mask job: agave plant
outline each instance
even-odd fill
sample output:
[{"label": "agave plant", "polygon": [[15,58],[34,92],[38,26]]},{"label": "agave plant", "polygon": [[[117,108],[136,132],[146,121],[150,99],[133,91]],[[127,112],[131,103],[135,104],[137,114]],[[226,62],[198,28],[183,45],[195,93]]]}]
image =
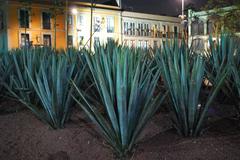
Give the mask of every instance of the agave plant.
[{"label": "agave plant", "polygon": [[[238,59],[237,59],[239,52],[239,45],[238,47],[239,42],[235,37],[229,34],[223,33],[222,33],[219,39],[218,39],[214,41],[212,37],[213,36],[210,36],[209,41],[210,47],[208,51],[207,53],[206,51],[206,57],[207,61],[206,70],[209,74],[209,79],[210,83],[214,83],[213,82],[218,73],[220,72],[231,65],[233,70],[238,67]],[[229,75],[225,78],[223,86],[220,88],[225,97],[231,98],[231,101],[234,102],[235,107],[238,112],[239,116],[240,114],[240,108],[235,86],[234,79],[235,78],[237,78],[231,74],[227,74]],[[235,58],[236,62],[233,62]]]},{"label": "agave plant", "polygon": [[184,136],[198,136],[201,132],[203,128],[203,123],[207,116],[208,110],[210,105],[217,93],[227,74],[227,68],[217,74],[213,81],[213,86],[210,92],[206,101],[201,101],[200,97],[201,97],[200,93],[203,86],[203,80],[208,77],[205,73],[205,62],[204,58],[200,55],[193,54],[186,44],[182,41],[180,45],[178,40],[174,40],[164,45],[162,50],[158,50],[158,54],[157,57],[159,66],[162,68],[163,72],[164,83],[169,90],[171,97],[173,103],[172,108],[174,114],[173,121],[174,127],[177,129],[178,133]]},{"label": "agave plant", "polygon": [[73,93],[73,86],[69,82],[71,78],[79,87],[84,80],[85,74],[85,66],[78,71],[77,70],[77,65],[76,61],[69,63],[67,57],[64,55],[57,55],[53,54],[48,60],[42,62],[40,67],[33,76],[27,69],[30,80],[38,97],[41,102],[42,108],[45,114],[45,120],[54,128],[63,128],[65,123],[69,116],[69,109],[73,103],[72,95]]},{"label": "agave plant", "polygon": [[151,62],[143,51],[125,48],[116,45],[110,42],[105,48],[102,46],[95,47],[95,53],[91,55],[87,53],[85,54],[87,62],[92,74],[103,108],[102,110],[95,104],[90,102],[86,97],[86,93],[77,87],[77,85],[73,83],[77,91],[81,98],[80,99],[74,98],[80,106],[97,126],[105,139],[113,149],[121,158],[127,155],[132,149],[139,135],[148,121],[153,115],[165,97],[165,95],[159,94],[154,97],[154,92],[160,75],[160,71],[156,66],[152,67]]},{"label": "agave plant", "polygon": [[10,56],[11,55],[5,52],[1,54],[0,55],[0,76],[1,74],[0,79],[0,95],[1,97],[4,93],[4,83],[5,83],[9,82],[9,78],[12,71],[12,60]]},{"label": "agave plant", "polygon": [[[239,47],[240,41],[235,39],[236,40],[231,40],[232,45],[234,45],[233,50],[232,48],[232,52],[231,65],[231,77],[233,81],[232,81],[234,85],[233,86],[232,90],[236,89],[238,94],[231,94],[234,98],[235,105],[238,110],[238,115],[240,119],[240,49]],[[237,93],[232,91],[232,92],[229,93]],[[239,96],[236,96],[237,95]]]},{"label": "agave plant", "polygon": [[[68,119],[69,113],[69,107],[74,102],[71,96],[73,93],[72,87],[69,82],[70,79],[73,79],[76,84],[80,85],[85,76],[85,65],[80,62],[78,56],[71,53],[63,53],[56,54],[49,48],[41,48],[37,49],[25,49],[12,51],[10,57],[12,64],[12,72],[10,75],[10,83],[4,83],[4,85],[8,90],[13,97],[17,99],[32,111],[39,119],[48,124],[54,129],[64,127],[64,122]],[[77,58],[74,61],[73,58]]]},{"label": "agave plant", "polygon": [[[37,104],[38,102],[35,96],[34,91],[27,73],[26,68],[33,74],[35,70],[39,65],[42,55],[36,52],[34,51],[36,50],[16,49],[18,50],[13,50],[9,52],[7,58],[5,58],[6,63],[4,64],[5,68],[11,68],[11,72],[7,77],[9,81],[5,81],[4,86],[8,91],[10,95],[17,99],[22,103],[28,106],[31,104]],[[39,107],[33,107],[36,105],[32,105],[30,108],[34,113],[41,117],[40,113],[39,115],[38,115],[39,111]]]}]

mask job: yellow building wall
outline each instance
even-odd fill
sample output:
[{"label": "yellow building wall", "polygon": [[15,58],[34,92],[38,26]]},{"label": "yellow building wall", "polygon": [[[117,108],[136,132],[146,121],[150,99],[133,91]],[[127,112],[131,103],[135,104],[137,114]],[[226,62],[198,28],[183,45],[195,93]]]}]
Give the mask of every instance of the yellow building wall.
[{"label": "yellow building wall", "polygon": [[[92,42],[94,42],[94,37],[99,37],[101,43],[106,43],[107,41],[107,37],[111,37],[116,41],[120,41],[121,31],[120,12],[121,11],[106,9],[94,8],[93,11],[93,21],[92,26],[93,24],[92,34],[93,32],[92,38]],[[71,12],[72,8],[68,9],[71,11],[69,12],[73,17],[73,25],[70,25],[69,28],[69,34],[74,36],[73,37],[74,41],[74,45],[75,47],[79,47],[79,43],[80,39],[79,40],[78,34],[81,34],[79,35],[84,36],[84,41],[82,42],[88,46],[89,46],[90,39],[91,13],[91,9],[87,7],[76,7],[78,8],[73,8],[76,9],[77,10],[77,14],[73,14]],[[102,30],[99,32],[94,33],[94,17],[97,17],[104,18],[104,22],[101,26]],[[85,20],[84,27],[85,28],[83,32],[80,31],[79,33],[78,29],[79,29],[77,25],[77,16],[79,16],[80,15],[84,15]],[[109,17],[109,16],[114,18],[114,32],[112,33],[107,33],[107,17]]]},{"label": "yellow building wall", "polygon": [[[51,20],[51,28],[50,30],[42,29],[42,12],[45,11],[49,12],[51,11],[49,7],[47,6],[36,4],[31,4],[30,8],[30,27],[26,29],[26,33],[28,33],[32,42],[33,45],[43,45],[43,34],[49,34],[51,35],[51,39],[52,47],[54,47],[55,35],[54,23],[54,19],[52,17]],[[25,28],[20,28],[19,25],[19,9],[24,8],[23,4],[15,2],[13,2],[8,4],[8,35],[8,45],[9,49],[13,48],[17,48],[20,47],[20,35],[21,33],[25,33]],[[65,18],[65,14],[61,12],[61,14],[57,16],[56,27],[56,47],[57,49],[66,48]]]}]

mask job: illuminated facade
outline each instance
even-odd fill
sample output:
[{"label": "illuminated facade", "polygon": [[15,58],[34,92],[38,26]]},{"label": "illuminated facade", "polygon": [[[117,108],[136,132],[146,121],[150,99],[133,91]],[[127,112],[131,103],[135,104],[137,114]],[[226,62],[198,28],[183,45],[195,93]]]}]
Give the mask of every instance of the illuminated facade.
[{"label": "illuminated facade", "polygon": [[155,15],[124,11],[121,10],[121,4],[118,0],[115,6],[103,4],[94,4],[92,11],[92,25],[91,22],[91,4],[77,1],[69,1],[69,4],[54,5],[47,0],[37,1],[39,0],[33,0],[30,4],[12,0],[0,0],[0,51],[25,46],[50,46],[59,49],[63,49],[68,46],[77,48],[90,47],[90,41],[92,42],[92,46],[97,43],[103,44],[110,40],[114,40],[129,46],[140,47],[155,47],[160,45],[163,39],[167,37],[170,38],[174,35],[180,35],[181,29],[179,18]]},{"label": "illuminated facade", "polygon": [[124,44],[130,47],[137,47],[146,48],[153,47],[151,48],[159,47],[162,43],[164,41],[168,38],[179,37],[180,39],[182,30],[181,28],[180,19],[175,17],[164,16],[148,14],[124,11],[122,14],[123,24],[122,23],[123,42]]},{"label": "illuminated facade", "polygon": [[[215,21],[220,15],[214,13],[216,12],[215,10],[201,11],[195,11],[191,9],[189,10],[188,11],[188,29],[189,45],[193,45],[196,48],[200,50],[205,49],[207,48],[209,44],[208,43],[209,35],[212,35],[214,40],[215,40],[218,35],[220,34],[219,29],[220,27],[220,30],[224,29],[224,26],[216,24]],[[235,8],[232,6],[229,7],[226,7],[221,9],[222,14],[224,14],[231,10]],[[240,35],[239,33],[240,29],[239,31],[237,31],[236,35]]]}]

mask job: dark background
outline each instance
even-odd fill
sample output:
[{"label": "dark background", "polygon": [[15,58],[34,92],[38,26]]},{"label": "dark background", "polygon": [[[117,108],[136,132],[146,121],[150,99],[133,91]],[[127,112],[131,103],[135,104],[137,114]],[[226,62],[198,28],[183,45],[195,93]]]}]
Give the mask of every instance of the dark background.
[{"label": "dark background", "polygon": [[[180,0],[123,0],[123,7],[127,10],[134,11],[138,11],[148,13],[165,15],[178,16],[181,12],[182,4],[181,6],[182,1]],[[185,6],[186,6],[191,3],[196,9],[200,9],[202,7],[206,4],[207,0],[185,0]]]}]

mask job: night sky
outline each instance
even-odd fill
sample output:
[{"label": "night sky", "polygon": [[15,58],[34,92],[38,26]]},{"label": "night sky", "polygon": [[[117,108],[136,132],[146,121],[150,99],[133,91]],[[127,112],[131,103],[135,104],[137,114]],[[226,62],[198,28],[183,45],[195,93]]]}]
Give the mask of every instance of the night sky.
[{"label": "night sky", "polygon": [[[181,12],[181,0],[123,0],[123,7],[127,10],[129,10],[143,12],[155,14],[158,14],[176,16],[180,14]],[[195,7],[198,8],[202,7],[205,3],[206,5],[207,0],[185,0],[187,6],[189,2],[190,3],[194,4]]]}]

